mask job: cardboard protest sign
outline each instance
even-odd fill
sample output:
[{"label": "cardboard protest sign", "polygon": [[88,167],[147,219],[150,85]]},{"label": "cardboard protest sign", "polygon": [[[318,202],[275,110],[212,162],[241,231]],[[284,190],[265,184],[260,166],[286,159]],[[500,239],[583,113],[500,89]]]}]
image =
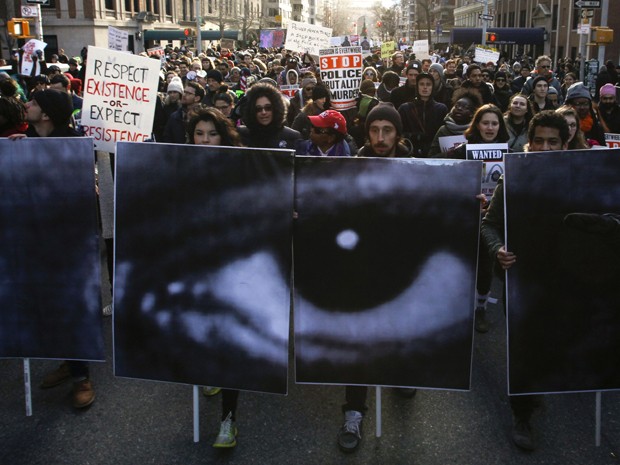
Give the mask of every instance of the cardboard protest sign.
[{"label": "cardboard protest sign", "polygon": [[482,185],[482,193],[487,196],[492,196],[499,179],[504,172],[504,157],[508,150],[508,143],[502,143],[498,144],[466,144],[466,158],[469,160],[480,160],[484,162],[483,166]]},{"label": "cardboard protest sign", "polygon": [[286,393],[287,381],[290,298],[291,235],[293,212],[293,151],[164,144],[151,144],[119,143],[116,155],[116,224],[114,297],[115,373],[120,376],[266,392]]},{"label": "cardboard protest sign", "polygon": [[47,45],[47,43],[41,41],[36,39],[31,39],[21,48],[25,51],[20,62],[21,66],[20,74],[26,75],[28,76],[32,75],[33,67],[37,66],[33,75],[37,75],[41,74],[40,64],[37,59],[36,66],[32,56],[38,52],[43,52]]},{"label": "cardboard protest sign", "polygon": [[390,58],[392,54],[396,49],[396,43],[393,41],[389,41],[381,44],[381,57],[382,59],[386,59]]},{"label": "cardboard protest sign", "polygon": [[608,148],[620,148],[620,134],[606,133],[605,134],[605,141]]},{"label": "cardboard protest sign", "polygon": [[480,47],[476,47],[475,50],[474,62],[481,63],[485,64],[491,62],[497,63],[500,57],[500,53],[496,51]]},{"label": "cardboard protest sign", "polygon": [[123,51],[128,51],[128,32],[115,28],[111,26],[108,26],[108,47],[110,50]]},{"label": "cardboard protest sign", "polygon": [[427,59],[430,58],[429,49],[429,43],[427,39],[423,40],[418,40],[414,41],[412,48],[412,52],[415,56],[417,60]]},{"label": "cardboard protest sign", "polygon": [[290,98],[294,96],[295,92],[299,91],[299,85],[295,84],[296,85],[281,85],[279,88],[281,93],[283,94],[290,99]]},{"label": "cardboard protest sign", "polygon": [[620,149],[514,154],[506,154],[505,193],[505,207],[507,250],[514,252],[518,260],[507,272],[507,292],[509,392],[513,394],[548,393],[620,389],[620,313],[618,307],[620,300],[620,184]]},{"label": "cardboard protest sign", "polygon": [[93,137],[96,150],[114,152],[116,141],[143,141],[151,137],[159,80],[160,62],[152,59],[106,49],[89,46],[84,97],[81,122],[86,135]]},{"label": "cardboard protest sign", "polygon": [[362,77],[363,65],[363,60],[360,46],[356,47],[340,47],[329,49],[324,49],[319,51],[319,63],[321,79],[324,85],[330,89],[332,97],[332,108],[339,111],[346,110],[355,107],[355,100],[357,96]]},{"label": "cardboard protest sign", "polygon": [[332,29],[300,22],[292,21],[288,21],[287,25],[286,40],[284,47],[286,49],[303,53],[307,52],[312,55],[319,56],[319,50],[330,46],[330,39],[332,35]]},{"label": "cardboard protest sign", "polygon": [[104,358],[101,305],[101,283],[93,149],[92,138],[28,138],[17,141],[0,139],[0,249],[0,357],[53,358],[59,359],[100,360]]},{"label": "cardboard protest sign", "polygon": [[360,158],[296,157],[296,210],[298,214],[294,235],[295,331],[296,381],[304,383],[409,386],[468,390],[470,381],[476,266],[478,253],[479,203],[475,197],[480,187],[481,163],[472,161]]}]

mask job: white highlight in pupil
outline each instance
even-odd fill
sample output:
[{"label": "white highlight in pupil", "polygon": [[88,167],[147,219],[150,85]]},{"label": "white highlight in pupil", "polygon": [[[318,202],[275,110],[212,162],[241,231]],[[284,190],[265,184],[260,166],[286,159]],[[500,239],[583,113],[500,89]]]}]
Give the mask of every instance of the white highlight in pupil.
[{"label": "white highlight in pupil", "polygon": [[359,237],[357,233],[352,230],[348,229],[342,231],[337,235],[336,242],[341,248],[349,250],[353,250],[357,245],[359,241]]}]

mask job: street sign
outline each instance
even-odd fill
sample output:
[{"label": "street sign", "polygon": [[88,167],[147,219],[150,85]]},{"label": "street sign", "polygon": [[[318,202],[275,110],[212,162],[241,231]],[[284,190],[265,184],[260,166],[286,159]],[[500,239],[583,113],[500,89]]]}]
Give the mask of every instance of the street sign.
[{"label": "street sign", "polygon": [[39,10],[37,6],[32,6],[22,5],[21,8],[21,16],[24,18],[32,17],[37,18],[39,15]]},{"label": "street sign", "polygon": [[574,8],[601,8],[601,0],[574,0]]},{"label": "street sign", "polygon": [[494,16],[493,15],[485,14],[479,14],[479,19],[487,21],[492,21],[494,20]]}]

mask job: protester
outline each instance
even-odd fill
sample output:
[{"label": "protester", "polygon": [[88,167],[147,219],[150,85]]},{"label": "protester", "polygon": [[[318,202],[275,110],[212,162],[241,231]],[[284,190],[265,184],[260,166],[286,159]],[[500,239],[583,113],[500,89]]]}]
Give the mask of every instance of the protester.
[{"label": "protester", "polygon": [[392,71],[387,71],[382,74],[382,80],[380,84],[377,89],[377,96],[381,101],[386,102],[391,102],[391,93],[399,87],[400,80],[399,75]]},{"label": "protester", "polygon": [[[230,120],[214,108],[199,108],[192,116],[187,125],[187,140],[192,144],[198,145],[233,146],[237,147],[241,146],[240,137]],[[222,389],[222,409],[220,429],[217,438],[213,444],[214,448],[232,448],[236,446],[236,438],[238,431],[236,424],[236,414],[239,392],[238,390]]]},{"label": "protester", "polygon": [[507,73],[502,71],[498,71],[495,75],[493,83],[495,91],[494,94],[498,104],[498,106],[502,112],[506,112],[508,110],[509,102],[510,98],[513,94],[511,90],[507,81]]},{"label": "protester", "polygon": [[528,98],[530,101],[532,109],[535,114],[543,110],[555,110],[555,107],[548,98],[548,92],[549,86],[547,81],[543,76],[539,76],[534,79],[532,85],[531,84],[532,92]]},{"label": "protester", "polygon": [[213,106],[221,112],[225,116],[231,120],[235,126],[238,121],[238,119],[233,111],[234,109],[235,101],[232,93],[231,93],[226,85],[222,85],[218,90],[218,92],[214,95],[213,100]]},{"label": "protester", "polygon": [[579,117],[577,111],[572,107],[568,105],[564,105],[556,110],[556,112],[564,117],[567,122],[569,129],[569,137],[567,143],[568,150],[573,150],[586,149],[590,148],[580,127]]},{"label": "protester", "polygon": [[162,142],[182,144],[186,142],[186,126],[190,109],[201,102],[204,97],[204,90],[197,82],[188,81],[183,92],[181,100],[181,108],[175,112],[171,114],[167,122],[163,133]]},{"label": "protester", "polygon": [[298,131],[301,135],[302,139],[308,140],[310,135],[311,124],[309,120],[309,116],[315,116],[331,108],[331,94],[329,89],[323,85],[317,85],[312,88],[311,98],[296,117],[291,126],[294,130]]},{"label": "protester", "polygon": [[537,57],[535,64],[536,71],[525,81],[521,92],[526,95],[530,95],[533,91],[535,82],[534,81],[535,78],[539,77],[543,78],[549,87],[555,87],[559,94],[561,91],[561,83],[553,76],[552,67],[552,61],[550,57],[545,55]]},{"label": "protester", "polygon": [[522,152],[528,140],[528,131],[529,123],[534,114],[529,100],[525,95],[518,93],[512,96],[509,103],[509,109],[504,114],[504,121],[509,135],[508,146],[509,150],[513,152]]},{"label": "protester", "polygon": [[242,138],[243,144],[249,147],[276,148],[282,148],[295,149],[297,141],[301,139],[300,132],[284,126],[285,118],[285,107],[284,98],[275,87],[266,83],[257,83],[249,89],[246,95],[247,99],[242,110],[242,118],[245,125],[239,128],[239,132]]},{"label": "protester", "polygon": [[616,92],[617,88],[613,85],[608,83],[602,86],[599,92],[600,96],[598,108],[598,116],[604,131],[608,133],[620,134],[620,107],[617,102]]},{"label": "protester", "polygon": [[414,61],[407,65],[405,73],[406,81],[404,85],[396,88],[391,91],[390,97],[389,101],[393,104],[394,108],[399,109],[402,104],[412,102],[416,96],[416,79],[421,71],[421,63]]},{"label": "protester", "polygon": [[482,80],[482,72],[480,66],[476,64],[473,64],[468,66],[466,74],[467,78],[462,84],[461,87],[479,91],[483,103],[488,104],[496,104],[497,102],[489,86]]},{"label": "protester", "polygon": [[309,76],[301,78],[301,87],[293,95],[290,100],[287,115],[287,126],[291,127],[295,119],[308,102],[312,97],[312,92],[317,83],[317,79],[313,76]]},{"label": "protester", "polygon": [[24,134],[28,128],[28,124],[26,120],[25,106],[21,101],[13,97],[0,97],[0,137],[7,137],[14,134]]},{"label": "protester", "polygon": [[439,63],[435,63],[431,65],[430,64],[429,73],[433,78],[435,83],[433,97],[436,102],[444,104],[447,108],[451,108],[451,102],[453,93],[453,89],[446,84],[443,67]]},{"label": "protester", "polygon": [[301,141],[297,149],[297,155],[329,156],[350,156],[351,152],[346,140],[347,134],[347,126],[346,121],[342,114],[334,110],[327,110],[317,115],[308,117],[312,126],[310,132],[310,140]]},{"label": "protester", "polygon": [[207,86],[205,94],[202,100],[202,104],[206,106],[213,106],[214,104],[213,99],[214,95],[218,92],[224,81],[222,74],[216,70],[208,70],[206,77]]},{"label": "protester", "polygon": [[[504,216],[504,198],[503,177],[501,177],[495,190],[487,213],[482,222],[481,235],[484,239],[488,253],[491,258],[501,270],[509,270],[514,266],[518,266],[516,254],[505,247]],[[528,132],[528,141],[529,151],[553,151],[566,149],[569,135],[569,129],[566,120],[560,115],[551,111],[543,111],[533,117]],[[519,448],[530,451],[536,449],[536,443],[531,424],[531,418],[536,408],[540,403],[540,396],[524,395],[526,396],[510,396],[510,402],[513,414],[512,440]],[[505,273],[497,273],[503,279]],[[504,295],[504,304],[506,291]]]},{"label": "protester", "polygon": [[580,119],[580,128],[590,146],[595,145],[605,146],[605,142],[604,131],[592,106],[592,97],[588,88],[585,87],[583,83],[577,82],[568,89],[565,103],[573,107],[577,112]]}]

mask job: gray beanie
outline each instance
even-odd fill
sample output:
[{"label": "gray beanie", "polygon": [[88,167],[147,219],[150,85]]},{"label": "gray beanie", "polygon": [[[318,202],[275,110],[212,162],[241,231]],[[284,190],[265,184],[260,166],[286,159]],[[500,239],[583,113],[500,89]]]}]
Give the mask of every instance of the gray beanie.
[{"label": "gray beanie", "polygon": [[373,121],[380,120],[385,120],[390,122],[394,125],[399,136],[403,134],[403,124],[400,115],[392,103],[382,102],[374,107],[368,114],[365,124],[366,133],[368,134],[370,125]]},{"label": "gray beanie", "polygon": [[167,92],[173,92],[171,91],[177,92],[181,94],[184,92],[183,85],[181,78],[177,77],[173,77],[167,87]]},{"label": "gray beanie", "polygon": [[588,88],[586,88],[582,82],[576,82],[570,86],[567,92],[566,99],[567,102],[574,99],[579,98],[586,98],[591,101],[592,97]]},{"label": "gray beanie", "polygon": [[440,77],[442,82],[445,82],[444,69],[442,65],[438,63],[434,63],[430,66],[429,70],[433,70],[437,71]]}]

